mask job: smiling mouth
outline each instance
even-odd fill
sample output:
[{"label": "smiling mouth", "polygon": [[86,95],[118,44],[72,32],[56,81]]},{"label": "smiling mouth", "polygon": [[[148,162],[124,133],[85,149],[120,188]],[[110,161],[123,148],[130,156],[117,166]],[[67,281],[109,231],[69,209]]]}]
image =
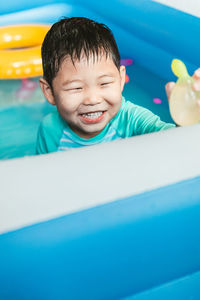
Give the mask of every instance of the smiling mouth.
[{"label": "smiling mouth", "polygon": [[100,122],[103,118],[105,114],[105,111],[100,111],[96,112],[92,112],[80,114],[81,119],[84,123],[91,124]]}]

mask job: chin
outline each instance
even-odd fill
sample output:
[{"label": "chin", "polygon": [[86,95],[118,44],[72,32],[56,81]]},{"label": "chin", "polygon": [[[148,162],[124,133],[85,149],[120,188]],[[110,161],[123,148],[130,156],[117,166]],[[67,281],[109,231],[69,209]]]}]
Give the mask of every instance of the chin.
[{"label": "chin", "polygon": [[98,125],[98,126],[93,125],[93,128],[84,128],[85,130],[84,129],[85,134],[95,134],[96,133],[97,134],[101,132],[105,127],[107,124],[107,123],[101,126]]}]

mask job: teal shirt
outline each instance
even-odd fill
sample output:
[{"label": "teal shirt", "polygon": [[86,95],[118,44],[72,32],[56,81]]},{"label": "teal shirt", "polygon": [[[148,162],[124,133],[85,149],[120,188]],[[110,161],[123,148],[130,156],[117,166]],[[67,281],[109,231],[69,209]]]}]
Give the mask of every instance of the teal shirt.
[{"label": "teal shirt", "polygon": [[123,98],[120,110],[117,114],[97,136],[88,139],[82,138],[73,132],[65,121],[61,117],[58,112],[51,113],[45,117],[39,127],[36,148],[36,153],[41,154],[59,151],[68,150],[74,148],[97,144],[114,140],[116,139],[125,138],[167,129],[175,127],[175,125],[161,121],[159,117],[147,109],[127,101]]}]

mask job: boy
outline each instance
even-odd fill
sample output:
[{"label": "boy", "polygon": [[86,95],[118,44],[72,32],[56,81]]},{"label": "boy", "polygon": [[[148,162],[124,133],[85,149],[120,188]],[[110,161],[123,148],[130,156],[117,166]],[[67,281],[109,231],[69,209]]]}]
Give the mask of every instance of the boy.
[{"label": "boy", "polygon": [[[85,146],[152,132],[175,127],[175,125],[162,122],[159,117],[155,115],[148,110],[125,100],[122,96],[122,93],[125,81],[125,67],[120,65],[120,55],[114,38],[110,29],[106,26],[89,19],[81,17],[64,18],[52,26],[45,38],[42,46],[43,76],[40,80],[41,88],[47,101],[57,107],[57,112],[52,113],[45,117],[40,126],[38,133],[36,150],[37,154],[59,151]],[[171,88],[168,84],[168,94]]]}]

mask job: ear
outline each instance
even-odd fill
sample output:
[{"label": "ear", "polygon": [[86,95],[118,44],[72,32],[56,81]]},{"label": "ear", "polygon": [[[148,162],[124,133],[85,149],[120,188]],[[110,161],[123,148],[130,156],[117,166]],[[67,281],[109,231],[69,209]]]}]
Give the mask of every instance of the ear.
[{"label": "ear", "polygon": [[40,86],[43,93],[45,97],[50,104],[55,105],[56,103],[55,104],[55,99],[51,88],[47,82],[44,78],[40,78]]},{"label": "ear", "polygon": [[120,71],[121,85],[121,93],[123,90],[125,82],[126,70],[125,66],[121,65],[123,66],[120,66]]}]

